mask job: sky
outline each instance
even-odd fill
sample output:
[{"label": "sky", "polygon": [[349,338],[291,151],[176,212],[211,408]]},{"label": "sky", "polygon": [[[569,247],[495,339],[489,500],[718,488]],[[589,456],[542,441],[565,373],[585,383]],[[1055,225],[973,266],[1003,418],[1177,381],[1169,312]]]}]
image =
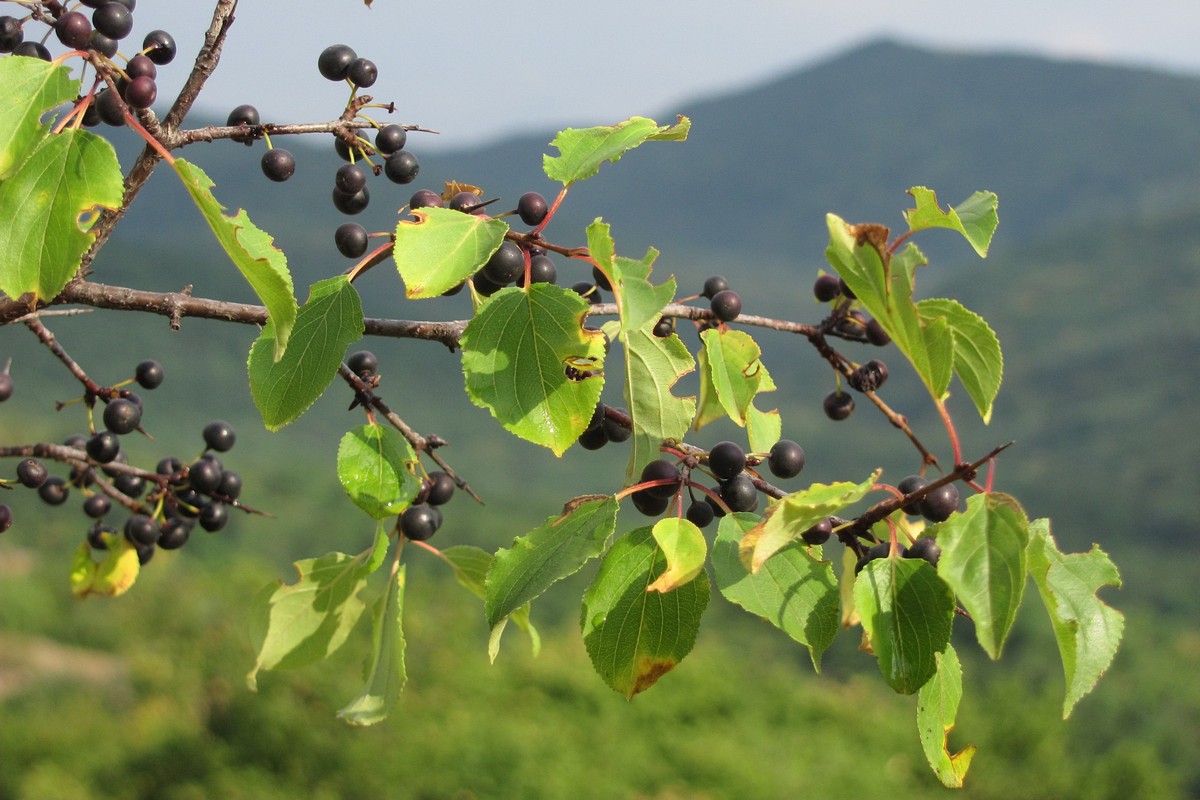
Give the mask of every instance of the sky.
[{"label": "sky", "polygon": [[[383,101],[394,100],[400,110],[389,119],[439,130],[438,143],[422,142],[422,147],[467,147],[518,133],[616,122],[637,114],[669,120],[683,101],[726,93],[814,63],[869,40],[885,36],[918,45],[972,52],[1003,51],[1161,68],[1200,76],[1200,4],[1195,0],[1141,0],[1135,3],[1098,3],[1093,0],[907,0],[843,0],[816,2],[797,0],[606,0],[602,3],[543,2],[495,3],[374,0],[370,9],[360,0],[241,0],[221,66],[202,95],[199,107],[221,115],[242,102],[257,105],[265,122],[307,122],[336,118],[349,93],[345,86],[325,81],[316,70],[317,55],[328,44],[344,43],[378,64],[380,79],[369,92]],[[156,27],[170,30],[180,44],[181,58],[160,71],[160,99],[178,87],[211,19],[211,3],[142,0],[135,13],[135,37]]]}]

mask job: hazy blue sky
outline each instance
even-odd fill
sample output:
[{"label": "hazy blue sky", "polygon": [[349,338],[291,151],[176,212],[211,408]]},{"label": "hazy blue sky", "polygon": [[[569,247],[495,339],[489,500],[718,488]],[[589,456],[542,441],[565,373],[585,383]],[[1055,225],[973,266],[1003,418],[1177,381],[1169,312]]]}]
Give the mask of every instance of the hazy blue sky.
[{"label": "hazy blue sky", "polygon": [[[915,43],[973,51],[1002,50],[1156,66],[1200,75],[1200,1],[1180,0],[1098,3],[1093,0],[908,0],[823,1],[606,0],[602,3],[543,2],[499,3],[375,0],[370,10],[359,0],[241,0],[223,64],[201,105],[220,113],[243,101],[258,105],[265,121],[309,121],[333,118],[345,100],[344,87],[324,81],[314,69],[318,53],[329,43],[347,43],[379,65],[380,77],[371,93],[400,105],[396,119],[442,130],[442,145],[464,146],[511,132],[613,122],[637,114],[667,118],[679,101],[737,88],[826,57],[870,38],[889,36]],[[158,26],[174,33],[187,59],[159,72],[164,91],[174,89],[200,43],[211,12],[209,3],[142,0],[136,11],[136,36]]]}]

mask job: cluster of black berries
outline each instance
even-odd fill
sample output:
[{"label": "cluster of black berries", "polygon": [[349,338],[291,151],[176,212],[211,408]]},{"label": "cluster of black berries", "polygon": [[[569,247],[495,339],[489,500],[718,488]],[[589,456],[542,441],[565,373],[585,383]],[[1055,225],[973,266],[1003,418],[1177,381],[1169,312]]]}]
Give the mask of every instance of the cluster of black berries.
[{"label": "cluster of black berries", "polygon": [[[947,483],[925,494],[921,499],[907,502],[902,508],[906,514],[923,517],[933,523],[946,521],[960,507],[960,492],[954,483]],[[904,558],[921,558],[936,568],[942,551],[933,536],[921,536],[910,546],[898,545],[898,553]],[[881,542],[867,549],[856,563],[856,574],[870,561],[888,556],[890,552],[890,542]],[[916,494],[929,485],[930,481],[918,475],[910,475],[901,480],[896,489],[906,496]]]},{"label": "cluster of black berries", "polygon": [[710,307],[715,319],[721,322],[729,322],[734,320],[741,314],[742,306],[742,301],[739,294],[732,290],[727,280],[721,276],[711,276],[705,282],[700,295],[710,300]]},{"label": "cluster of black berries", "polygon": [[[678,462],[663,457],[647,464],[640,477],[640,484],[657,483],[632,493],[631,498],[635,507],[646,516],[658,516],[665,512],[681,487],[687,483],[691,501],[685,514],[687,519],[700,527],[706,527],[717,517],[725,515],[727,506],[731,512],[753,512],[758,506],[758,487],[748,468],[752,466],[751,459],[737,442],[723,441],[713,446],[707,455],[698,461],[684,458],[682,471]],[[754,466],[765,460],[772,475],[781,479],[791,479],[801,472],[805,464],[805,452],[799,444],[791,440],[779,440],[765,458],[755,457]],[[691,494],[691,472],[702,462],[718,482],[712,491],[722,502],[717,502],[706,492],[701,500]]]},{"label": "cluster of black berries", "polygon": [[587,450],[598,450],[609,442],[620,443],[628,440],[632,434],[632,430],[627,421],[629,417],[627,408],[607,407],[603,402],[599,402],[596,407],[587,427],[578,440],[579,445]]},{"label": "cluster of black berries", "polygon": [[[125,125],[124,112],[120,100],[133,109],[148,109],[157,99],[157,67],[168,64],[175,58],[177,47],[173,37],[165,31],[155,29],[144,37],[141,49],[120,66],[112,61],[118,54],[118,44],[132,33],[135,0],[83,0],[82,5],[93,9],[90,17],[80,10],[58,10],[52,24],[55,35],[62,44],[75,50],[92,51],[104,57],[113,70],[120,99],[108,89],[99,90],[83,114],[83,125],[93,126],[102,122],[114,126]],[[0,52],[50,61],[52,57],[47,47],[39,41],[26,40],[23,25],[37,17],[16,18],[3,15],[0,19]]]}]

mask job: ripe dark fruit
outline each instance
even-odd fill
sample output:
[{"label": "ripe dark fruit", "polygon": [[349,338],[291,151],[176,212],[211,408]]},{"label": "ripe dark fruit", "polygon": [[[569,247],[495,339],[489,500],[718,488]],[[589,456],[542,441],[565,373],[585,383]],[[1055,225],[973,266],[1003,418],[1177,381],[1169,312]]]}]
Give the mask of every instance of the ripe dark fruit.
[{"label": "ripe dark fruit", "polygon": [[876,544],[869,548],[863,556],[858,559],[855,569],[855,574],[858,575],[865,566],[872,561],[882,558],[887,558],[890,553],[890,542],[885,541]]},{"label": "ripe dark fruit", "polygon": [[376,82],[378,75],[378,70],[376,65],[373,61],[363,58],[358,58],[351,62],[347,69],[347,78],[356,86],[360,88],[367,88],[371,86]]},{"label": "ripe dark fruit", "polygon": [[153,61],[146,56],[139,54],[130,59],[125,68],[125,72],[130,80],[140,77],[148,77],[152,79],[157,78],[157,68]]},{"label": "ripe dark fruit", "polygon": [[106,89],[95,94],[94,105],[102,121],[110,126],[119,127],[125,125],[124,111],[116,94]]},{"label": "ripe dark fruit", "polygon": [[236,500],[240,495],[243,484],[240,474],[234,471],[226,469],[222,471],[220,482],[214,494],[229,500]]},{"label": "ripe dark fruit", "polygon": [[160,460],[157,464],[155,470],[156,474],[167,476],[171,476],[180,472],[183,466],[181,461],[177,457],[169,456]]},{"label": "ripe dark fruit", "polygon": [[332,195],[333,205],[339,211],[348,215],[354,215],[362,212],[368,206],[370,199],[369,189],[365,187],[353,195],[340,192],[335,188]]},{"label": "ripe dark fruit", "polygon": [[135,369],[135,378],[138,384],[144,388],[150,390],[154,389],[161,385],[164,379],[164,373],[162,365],[158,362],[153,360],[146,360],[139,363]]},{"label": "ripe dark fruit", "polygon": [[49,476],[38,489],[39,496],[47,505],[60,505],[65,502],[69,494],[69,490],[64,480],[56,476]]},{"label": "ripe dark fruit", "polygon": [[198,520],[201,527],[208,532],[217,532],[224,528],[227,524],[229,520],[229,512],[228,507],[225,503],[215,502],[201,509]]},{"label": "ripe dark fruit", "polygon": [[[531,283],[547,283],[552,284],[556,283],[557,277],[556,267],[552,259],[545,255],[535,255],[530,257],[530,267],[529,271]],[[518,285],[524,285],[524,274],[518,277]]]},{"label": "ripe dark fruit", "polygon": [[875,346],[885,346],[891,342],[890,336],[876,319],[872,319],[867,322],[865,329],[865,333],[868,341]]},{"label": "ripe dark fruit", "polygon": [[853,411],[855,405],[853,397],[848,393],[834,390],[824,398],[823,407],[826,414],[831,420],[839,421],[847,419]]},{"label": "ripe dark fruit", "polygon": [[139,476],[123,473],[114,478],[113,485],[117,490],[129,497],[135,499],[141,496],[145,488],[145,480]]},{"label": "ripe dark fruit", "polygon": [[280,148],[274,148],[265,153],[261,162],[263,173],[271,180],[277,182],[284,182],[294,175],[296,164],[294,156],[288,151]]},{"label": "ripe dark fruit", "polygon": [[577,282],[571,286],[571,290],[582,296],[592,304],[597,304],[603,302],[602,298],[599,293],[594,284],[586,281]]},{"label": "ripe dark fruit", "polygon": [[147,76],[141,76],[131,80],[124,90],[123,97],[132,108],[139,109],[147,109],[153,104],[157,97],[157,87],[154,79]]},{"label": "ripe dark fruit", "polygon": [[110,431],[102,431],[89,439],[85,446],[85,450],[92,459],[101,464],[106,464],[114,460],[120,450],[120,442],[116,434]]},{"label": "ripe dark fruit", "polygon": [[359,258],[366,252],[369,242],[368,233],[362,225],[354,222],[345,222],[335,230],[334,240],[337,250],[344,256],[348,258]]},{"label": "ripe dark fruit", "polygon": [[768,458],[768,467],[773,475],[780,478],[787,479],[794,477],[800,473],[805,465],[805,454],[803,448],[797,443],[791,440],[780,440],[773,445]]},{"label": "ripe dark fruit", "polygon": [[452,498],[456,488],[456,482],[444,471],[429,472],[430,487],[426,501],[430,506],[437,506],[445,504]]},{"label": "ripe dark fruit", "polygon": [[410,199],[409,204],[409,208],[414,210],[419,208],[428,207],[444,207],[444,203],[440,194],[431,190],[423,189],[414,193]]},{"label": "ripe dark fruit", "polygon": [[188,470],[188,482],[196,492],[207,494],[211,493],[220,485],[222,471],[220,464],[212,460],[201,458],[191,464]]},{"label": "ripe dark fruit", "polygon": [[171,517],[164,521],[161,526],[157,547],[166,550],[174,550],[183,546],[189,540],[193,522],[185,518],[179,517]]},{"label": "ripe dark fruit", "polygon": [[731,441],[722,441],[713,446],[708,457],[708,466],[718,480],[726,481],[743,472],[746,465],[746,458],[744,450],[737,444]]},{"label": "ripe dark fruit", "polygon": [[[899,482],[896,488],[900,492],[906,496],[928,485],[929,481],[922,477],[917,475],[912,475],[906,477]],[[902,506],[902,510],[906,513],[912,515],[920,514],[919,501]]]},{"label": "ripe dark fruit", "polygon": [[75,49],[86,49],[92,30],[92,25],[85,15],[76,11],[66,13],[59,17],[54,26],[56,35],[60,42],[66,46]]},{"label": "ripe dark fruit", "polygon": [[410,183],[416,178],[419,172],[419,162],[413,154],[405,150],[397,150],[387,157],[384,164],[384,172],[388,179],[395,183],[402,185]]},{"label": "ripe dark fruit", "polygon": [[101,494],[93,494],[84,501],[83,510],[87,516],[98,519],[106,515],[111,508],[112,503],[108,496]]},{"label": "ripe dark fruit", "polygon": [[801,533],[801,537],[805,543],[811,546],[821,545],[828,541],[832,534],[833,526],[832,520],[827,517]]},{"label": "ripe dark fruit", "polygon": [[546,199],[540,194],[536,192],[529,192],[524,194],[519,198],[516,211],[521,219],[526,225],[535,226],[541,223],[545,218],[548,212],[548,205]]},{"label": "ripe dark fruit", "polygon": [[686,513],[686,518],[698,527],[703,528],[708,526],[713,521],[715,514],[711,505],[703,500],[692,502]]},{"label": "ripe dark fruit", "polygon": [[711,298],[710,305],[715,317],[724,322],[732,321],[740,315],[742,308],[742,302],[740,296],[734,291],[727,289],[719,292]]},{"label": "ripe dark fruit", "polygon": [[661,458],[648,463],[642,471],[640,482],[663,480],[671,481],[671,483],[650,487],[644,490],[644,493],[660,498],[671,498],[676,492],[680,479],[680,474],[676,464]]},{"label": "ripe dark fruit", "polygon": [[[600,426],[608,442],[620,443],[628,440],[632,436],[632,431],[631,427],[622,424],[612,417],[606,416]],[[616,411],[624,415],[628,416],[628,410],[624,408],[617,408]]]},{"label": "ripe dark fruit", "polygon": [[0,53],[8,53],[13,51],[23,40],[23,29],[19,20],[11,16],[0,16]]},{"label": "ripe dark fruit", "polygon": [[48,472],[45,466],[40,460],[33,458],[25,458],[18,464],[16,472],[18,481],[24,486],[31,489],[38,489],[48,479]]},{"label": "ripe dark fruit", "polygon": [[109,38],[119,41],[124,38],[133,30],[133,19],[129,8],[118,2],[109,2],[96,9],[92,16],[92,23],[96,30]]},{"label": "ripe dark fruit", "polygon": [[919,558],[925,560],[932,566],[936,567],[940,558],[941,550],[932,536],[923,536],[915,541],[911,547],[904,553],[904,557],[909,558]]},{"label": "ripe dark fruit", "polygon": [[407,132],[404,126],[393,124],[382,127],[376,135],[375,142],[376,150],[382,155],[386,156],[404,148],[407,140]]},{"label": "ripe dark fruit", "polygon": [[852,300],[857,299],[857,297],[845,282],[844,280],[839,278],[839,292],[847,298]]},{"label": "ripe dark fruit", "polygon": [[596,427],[598,428],[585,430],[580,436],[578,440],[579,445],[586,450],[598,450],[609,442],[603,427]]},{"label": "ripe dark fruit", "polygon": [[649,489],[631,494],[631,499],[636,509],[645,516],[654,517],[662,515],[671,504],[671,498],[658,496],[651,494]]},{"label": "ripe dark fruit", "polygon": [[229,423],[218,420],[209,423],[203,430],[203,438],[208,448],[220,452],[226,452],[234,446],[236,439],[235,431]]},{"label": "ripe dark fruit", "polygon": [[115,398],[106,404],[103,414],[103,419],[106,429],[118,435],[124,435],[136,430],[140,423],[142,413],[137,404],[127,398]]},{"label": "ripe dark fruit", "polygon": [[13,55],[37,58],[47,62],[51,61],[51,55],[48,49],[39,42],[33,41],[24,41],[17,45],[12,51]]},{"label": "ripe dark fruit", "polygon": [[0,403],[11,397],[14,389],[14,383],[10,374],[7,371],[0,373]]},{"label": "ripe dark fruit", "polygon": [[671,336],[675,331],[675,317],[662,317],[656,323],[653,329],[653,335],[660,338],[665,338]]},{"label": "ripe dark fruit", "polygon": [[0,534],[6,531],[11,527],[13,520],[13,513],[11,507],[5,504],[0,504]]},{"label": "ripe dark fruit", "polygon": [[97,31],[93,30],[88,43],[88,48],[102,54],[111,59],[116,56],[118,49],[118,42],[104,35]]},{"label": "ripe dark fruit", "polygon": [[710,276],[704,283],[701,295],[702,296],[711,300],[717,294],[722,291],[729,289],[729,283],[723,276]]},{"label": "ripe dark fruit", "polygon": [[347,365],[350,370],[361,378],[365,378],[375,373],[378,368],[378,360],[374,353],[370,351],[363,350],[351,354],[347,359]]},{"label": "ripe dark fruit", "polygon": [[[231,127],[244,125],[251,126],[258,126],[261,122],[260,114],[253,105],[244,104],[236,107],[232,110],[227,118],[226,125]],[[233,136],[234,141],[240,142],[249,145],[253,140],[253,135]]]},{"label": "ripe dark fruit", "polygon": [[958,489],[954,484],[950,483],[937,488],[926,495],[920,502],[920,512],[928,520],[932,522],[941,522],[947,519],[958,509],[960,497]]},{"label": "ripe dark fruit", "polygon": [[406,538],[416,541],[425,541],[434,535],[440,525],[441,518],[436,509],[426,504],[418,504],[409,507],[401,516],[400,523],[400,531]]},{"label": "ripe dark fruit", "polygon": [[157,65],[165,65],[170,63],[175,57],[177,50],[176,42],[169,32],[161,30],[153,30],[143,38],[143,48],[146,52],[146,56]]},{"label": "ripe dark fruit", "polygon": [[607,276],[597,267],[592,267],[592,274],[595,285],[607,291],[612,291],[612,286]]},{"label": "ripe dark fruit", "polygon": [[815,281],[813,287],[813,293],[815,298],[821,302],[828,302],[833,300],[841,294],[840,285],[840,280],[836,275],[828,274],[821,274]]},{"label": "ripe dark fruit", "polygon": [[330,81],[340,81],[346,78],[351,64],[357,59],[357,54],[352,48],[343,44],[329,46],[323,50],[318,59],[318,69],[321,75]]},{"label": "ripe dark fruit", "polygon": [[719,492],[720,496],[733,512],[751,512],[758,506],[758,493],[751,478],[745,474],[741,473],[728,480],[721,482]]},{"label": "ripe dark fruit", "polygon": [[93,549],[104,550],[108,549],[108,538],[116,535],[115,529],[98,521],[89,527],[86,537],[88,545]]},{"label": "ripe dark fruit", "polygon": [[347,194],[355,194],[367,185],[367,171],[358,164],[347,163],[342,165],[335,174],[335,189]]},{"label": "ripe dark fruit", "polygon": [[454,195],[449,201],[448,206],[450,209],[470,214],[478,210],[482,203],[482,199],[478,194],[468,191],[462,191]]},{"label": "ripe dark fruit", "polygon": [[125,522],[124,532],[127,539],[135,544],[150,545],[156,544],[161,534],[159,526],[148,516],[141,514],[134,514]]},{"label": "ripe dark fruit", "polygon": [[485,277],[493,283],[502,286],[508,285],[524,274],[525,257],[520,247],[512,241],[504,241],[485,264],[482,271]]}]

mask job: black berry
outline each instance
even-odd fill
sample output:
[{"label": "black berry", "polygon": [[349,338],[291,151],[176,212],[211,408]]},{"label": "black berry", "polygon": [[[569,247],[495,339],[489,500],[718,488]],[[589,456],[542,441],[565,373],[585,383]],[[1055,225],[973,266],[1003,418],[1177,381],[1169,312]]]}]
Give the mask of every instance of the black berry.
[{"label": "black berry", "polygon": [[203,430],[203,438],[208,448],[220,452],[226,452],[234,446],[236,439],[235,431],[229,423],[218,420],[209,423]]},{"label": "black berry", "polygon": [[886,346],[891,340],[890,336],[884,329],[877,319],[871,319],[866,323],[865,332],[868,341],[875,346]]},{"label": "black berry", "polygon": [[593,266],[592,271],[593,280],[596,286],[607,291],[612,291],[611,283],[607,275],[597,267]]},{"label": "black berry", "polygon": [[110,431],[101,431],[87,441],[85,449],[89,456],[98,463],[107,464],[115,459],[120,450],[120,442],[117,435]]},{"label": "black berry", "polygon": [[10,374],[6,371],[0,373],[0,403],[11,397],[14,389],[14,383]]},{"label": "black berry", "polygon": [[958,489],[952,482],[937,488],[925,495],[920,504],[920,512],[928,520],[932,522],[940,522],[948,519],[953,512],[958,510],[960,497]]},{"label": "black berry", "polygon": [[438,510],[426,504],[418,504],[408,507],[401,516],[400,523],[400,531],[406,538],[416,541],[425,541],[435,534],[441,522],[441,516]]},{"label": "black berry", "polygon": [[84,501],[83,508],[86,515],[92,518],[98,519],[106,515],[111,508],[112,503],[109,497],[103,494],[93,494]]},{"label": "black berry", "polygon": [[365,378],[375,373],[378,368],[378,360],[374,353],[370,351],[362,350],[364,351],[357,351],[349,356],[346,363],[349,369],[361,378]]},{"label": "black berry", "polygon": [[414,210],[419,208],[428,207],[444,207],[444,203],[440,194],[431,190],[423,189],[414,193],[410,199],[409,204],[409,208]]},{"label": "black berry", "polygon": [[672,335],[675,331],[675,317],[661,317],[656,323],[653,329],[653,335],[660,338],[666,338]]},{"label": "black berry", "polygon": [[124,532],[127,539],[134,544],[151,545],[156,544],[161,534],[159,526],[148,516],[141,514],[134,514],[125,522]]},{"label": "black berry", "polygon": [[335,174],[335,188],[342,193],[355,194],[367,185],[367,171],[357,163],[348,163],[342,165]]},{"label": "black berry", "polygon": [[96,9],[92,16],[92,23],[96,30],[109,38],[119,41],[124,38],[133,30],[133,19],[129,8],[118,2],[108,2]]},{"label": "black berry", "polygon": [[[532,255],[530,259],[530,266],[529,271],[531,283],[547,283],[552,284],[556,283],[557,277],[556,267],[552,259],[545,255]],[[524,286],[524,273],[518,277],[518,285]]]},{"label": "black berry", "polygon": [[188,481],[192,488],[199,493],[209,494],[216,490],[221,480],[222,471],[219,463],[213,460],[202,458],[190,464],[188,471]]},{"label": "black berry", "polygon": [[801,535],[802,540],[807,544],[811,546],[821,545],[828,541],[832,533],[833,525],[831,518],[827,517],[804,531]]},{"label": "black berry", "polygon": [[164,373],[162,365],[158,362],[153,360],[146,360],[139,363],[135,369],[135,378],[138,384],[146,389],[151,390],[161,385],[164,379]]},{"label": "black berry", "polygon": [[76,11],[66,13],[59,17],[54,26],[56,36],[62,44],[73,49],[86,49],[92,30],[92,25],[85,15]]},{"label": "black berry", "polygon": [[384,164],[384,172],[388,179],[397,184],[407,184],[412,182],[417,176],[419,172],[419,163],[417,159],[411,152],[404,150],[397,150],[387,157]]},{"label": "black berry", "polygon": [[657,517],[665,512],[671,502],[671,498],[652,495],[648,489],[631,494],[631,499],[636,509],[645,516],[652,517]]},{"label": "black berry", "polygon": [[48,479],[48,472],[44,464],[36,458],[25,458],[18,464],[16,472],[18,481],[24,486],[31,489],[38,489]]},{"label": "black berry", "polygon": [[69,494],[69,489],[63,479],[56,476],[49,476],[38,489],[39,496],[47,505],[60,505],[65,502]]},{"label": "black berry", "polygon": [[474,213],[482,207],[482,201],[479,195],[474,192],[466,191],[462,191],[455,194],[449,201],[448,206],[450,209],[470,214]]},{"label": "black berry", "polygon": [[704,283],[701,295],[702,296],[711,300],[717,294],[725,290],[729,289],[729,283],[723,276],[710,276]]},{"label": "black berry", "polygon": [[791,440],[780,440],[772,447],[768,459],[768,466],[772,474],[779,478],[788,479],[794,477],[800,473],[805,465],[805,454],[803,448],[797,443]]},{"label": "black berry", "polygon": [[828,302],[836,298],[841,294],[839,278],[835,275],[829,274],[821,274],[815,281],[813,287],[813,293],[815,298],[821,302]]},{"label": "black berry", "polygon": [[524,194],[519,198],[516,210],[521,219],[526,225],[535,226],[541,223],[545,218],[548,212],[548,205],[546,199],[540,194],[536,192],[529,192]]},{"label": "black berry", "polygon": [[[632,428],[619,422],[616,418],[606,416],[600,426],[608,442],[620,443],[628,440],[632,434]],[[628,415],[628,410],[624,408],[616,408],[614,410],[626,416]]]},{"label": "black berry", "polygon": [[362,212],[368,206],[370,199],[369,189],[365,187],[355,194],[349,194],[338,191],[335,187],[332,195],[333,205],[339,211],[348,215],[354,215]]},{"label": "black berry", "polygon": [[525,256],[521,249],[516,243],[509,241],[504,241],[485,264],[482,271],[485,277],[493,283],[499,286],[505,286],[511,283],[524,274]]},{"label": "black berry", "polygon": [[428,474],[430,486],[426,502],[432,506],[438,506],[447,503],[452,497],[456,488],[456,483],[450,475],[443,471],[436,471]]},{"label": "black berry", "polygon": [[703,528],[708,526],[713,521],[715,514],[711,505],[703,500],[699,500],[690,504],[686,513],[686,518],[698,527]]},{"label": "black berry", "polygon": [[277,182],[287,181],[295,172],[296,163],[294,157],[289,151],[279,148],[273,148],[264,154],[261,163],[263,173],[271,180]]},{"label": "black berry", "polygon": [[[899,492],[904,495],[909,495],[928,485],[929,481],[918,475],[910,475],[901,480],[896,487]],[[919,501],[904,505],[902,508],[905,513],[912,515],[919,515]]]},{"label": "black berry", "polygon": [[188,541],[193,524],[191,520],[181,517],[171,517],[163,521],[160,530],[160,535],[156,545],[160,548],[166,550],[172,550],[180,548]]},{"label": "black berry", "polygon": [[330,81],[340,81],[346,78],[351,64],[357,59],[357,54],[352,48],[343,44],[329,46],[323,50],[318,59],[318,68],[321,75]]},{"label": "black berry", "polygon": [[362,88],[368,88],[376,82],[378,75],[377,65],[373,61],[363,58],[357,58],[348,65],[346,76],[355,86]]},{"label": "black berry", "polygon": [[713,446],[708,457],[708,464],[711,471],[718,480],[726,481],[741,473],[746,465],[746,458],[744,450],[737,444],[731,441],[722,441]]},{"label": "black berry", "polygon": [[387,156],[404,148],[407,140],[407,131],[402,125],[392,124],[381,128],[376,135],[375,142],[376,150],[382,155]]},{"label": "black berry", "polygon": [[165,65],[170,63],[175,57],[177,50],[176,42],[169,32],[161,30],[153,30],[144,37],[142,45],[147,57],[157,65]]},{"label": "black berry", "polygon": [[23,40],[23,29],[19,20],[11,16],[0,16],[0,53],[7,53],[12,52]]},{"label": "black berry", "polygon": [[888,376],[888,369],[882,361],[872,360],[855,369],[847,379],[852,388],[862,392],[875,391],[885,383]]},{"label": "black berry", "polygon": [[853,411],[855,405],[853,397],[849,394],[835,390],[824,397],[823,407],[826,414],[831,420],[839,421],[847,419]]},{"label": "black berry", "polygon": [[933,566],[936,567],[940,558],[941,550],[932,536],[923,536],[915,541],[911,547],[904,553],[904,557],[909,558],[919,558],[924,560]]},{"label": "black berry", "polygon": [[144,491],[145,487],[145,480],[139,476],[126,473],[121,473],[114,478],[113,487],[130,498],[139,498]]},{"label": "black berry", "polygon": [[733,512],[749,512],[754,511],[758,503],[758,493],[751,478],[744,473],[740,473],[728,480],[721,482],[719,492],[721,497]]},{"label": "black berry", "polygon": [[229,512],[228,507],[225,503],[215,502],[203,508],[200,512],[198,519],[199,524],[205,531],[212,532],[217,532],[224,528],[227,524],[229,520]]},{"label": "black berry", "polygon": [[33,41],[23,41],[16,46],[12,51],[13,55],[37,58],[47,62],[51,61],[51,55],[48,49],[39,42]]},{"label": "black berry", "polygon": [[242,490],[243,482],[240,474],[234,471],[226,469],[221,472],[221,480],[215,492],[216,495],[229,500],[234,500],[238,498]]},{"label": "black berry", "polygon": [[115,434],[124,435],[136,430],[140,423],[142,414],[141,410],[137,404],[128,399],[119,397],[108,401],[103,413],[103,420],[106,428]]},{"label": "black berry", "polygon": [[672,481],[671,483],[650,487],[643,491],[655,497],[669,498],[675,494],[680,480],[680,474],[677,466],[673,463],[664,459],[658,459],[648,463],[644,468],[641,474],[641,482],[664,480]]},{"label": "black berry", "polygon": [[[260,114],[254,105],[244,104],[236,107],[228,114],[226,125],[231,127],[240,126],[258,126],[261,122]],[[253,134],[232,137],[234,141],[240,142],[249,145],[253,140]]]},{"label": "black berry", "polygon": [[742,302],[740,296],[732,290],[726,289],[719,292],[711,298],[710,305],[714,315],[723,322],[728,322],[734,320],[740,315],[742,308]]},{"label": "black berry", "polygon": [[334,240],[337,250],[344,256],[348,258],[359,258],[366,252],[369,242],[368,233],[362,225],[354,222],[345,222],[335,230]]},{"label": "black berry", "polygon": [[144,75],[131,80],[124,90],[123,96],[129,106],[136,109],[147,109],[153,104],[157,97],[157,86],[153,78]]}]

